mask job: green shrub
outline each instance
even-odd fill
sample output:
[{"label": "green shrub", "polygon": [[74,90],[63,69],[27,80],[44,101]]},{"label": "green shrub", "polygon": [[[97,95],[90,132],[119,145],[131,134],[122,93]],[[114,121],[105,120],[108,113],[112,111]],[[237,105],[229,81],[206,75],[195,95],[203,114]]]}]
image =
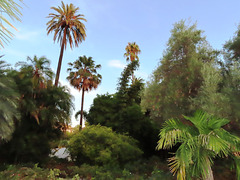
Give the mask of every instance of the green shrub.
[{"label": "green shrub", "polygon": [[79,164],[84,163],[98,165],[105,165],[110,164],[119,165],[123,165],[128,162],[135,160],[141,156],[142,152],[137,146],[137,141],[130,137],[113,132],[111,128],[106,127],[98,125],[93,125],[85,128],[81,131],[76,134],[70,139],[68,147],[70,153],[73,160],[74,160]]},{"label": "green shrub", "polygon": [[65,172],[62,172],[58,169],[44,169],[37,166],[39,165],[35,164],[33,167],[29,167],[18,165],[9,165],[6,170],[0,172],[0,179],[3,180],[7,179],[8,180],[25,180],[40,179],[38,180],[50,179],[52,180],[59,179],[60,175],[65,176],[66,176]]}]

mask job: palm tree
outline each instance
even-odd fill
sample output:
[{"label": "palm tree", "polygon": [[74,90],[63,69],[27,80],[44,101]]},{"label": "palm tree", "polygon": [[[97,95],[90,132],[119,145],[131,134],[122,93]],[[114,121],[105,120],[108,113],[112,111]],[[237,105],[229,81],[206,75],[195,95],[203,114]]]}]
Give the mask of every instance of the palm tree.
[{"label": "palm tree", "polygon": [[[139,61],[138,53],[139,55],[141,52],[141,50],[140,50],[138,45],[134,42],[132,43],[128,43],[128,44],[125,49],[126,51],[126,53],[124,53],[124,57],[128,58],[125,60],[129,61],[130,59],[131,63],[133,61]],[[134,82],[134,74],[132,71],[132,82]]]},{"label": "palm tree", "polygon": [[101,76],[101,75],[97,73],[97,69],[101,68],[101,65],[95,65],[94,60],[93,62],[92,57],[81,56],[81,57],[74,62],[73,63],[69,63],[70,67],[68,70],[70,73],[68,77],[67,78],[72,86],[80,91],[81,89],[82,91],[82,98],[81,107],[80,126],[80,130],[82,127],[83,111],[84,95],[85,91],[91,91],[92,89],[96,89],[101,82],[102,77]]},{"label": "palm tree", "polygon": [[24,74],[24,72],[28,71],[32,71],[33,75],[32,81],[33,83],[34,88],[40,88],[38,87],[44,88],[48,80],[52,80],[53,74],[53,73],[50,67],[50,60],[43,56],[39,58],[36,55],[32,58],[28,56],[26,61],[30,61],[30,64],[29,64],[25,62],[19,62],[15,65],[17,66],[21,66],[22,73]]},{"label": "palm tree", "polygon": [[56,39],[59,43],[60,42],[61,47],[59,59],[56,76],[55,82],[55,86],[59,85],[58,84],[60,73],[63,55],[64,49],[66,49],[67,45],[68,42],[69,44],[71,49],[72,49],[74,45],[78,48],[78,44],[85,40],[86,35],[85,30],[85,25],[81,22],[83,21],[87,22],[86,21],[82,14],[76,14],[79,9],[79,8],[74,6],[73,4],[67,5],[65,5],[62,1],[62,6],[57,8],[53,7],[50,8],[54,10],[57,12],[56,14],[52,13],[49,14],[48,18],[52,18],[47,24],[47,34],[48,34],[53,31],[54,31],[54,37],[53,39],[55,43]]},{"label": "palm tree", "polygon": [[189,178],[202,176],[203,179],[209,180],[213,180],[213,173],[211,167],[213,162],[213,158],[216,157],[225,158],[223,157],[231,156],[235,161],[237,169],[238,179],[240,179],[239,172],[239,159],[238,157],[240,138],[231,134],[222,128],[221,127],[229,123],[229,120],[216,118],[200,111],[197,111],[193,117],[184,116],[186,120],[190,121],[190,123],[184,123],[177,119],[171,119],[165,122],[164,126],[160,132],[160,139],[158,143],[157,149],[171,149],[175,145],[181,143],[181,144],[173,157],[169,158],[169,162],[170,170],[173,174],[177,173],[177,180],[184,180]]},{"label": "palm tree", "polygon": [[47,58],[43,56],[39,58],[35,55],[33,58],[27,57],[27,59],[31,63],[22,62],[18,62],[15,66],[20,66],[20,70],[16,76],[16,79],[21,97],[20,101],[21,107],[25,109],[25,114],[30,114],[37,122],[39,124],[44,121],[50,123],[51,125],[55,123],[67,124],[68,122],[71,106],[72,108],[71,97],[66,87],[58,87],[54,86],[52,81],[53,77],[53,73],[50,68],[50,62]]},{"label": "palm tree", "polygon": [[[22,15],[20,11],[21,7],[19,4],[12,0],[1,0],[0,3],[0,11],[8,16],[13,20],[21,21],[20,16]],[[1,19],[0,28],[0,44],[3,48],[4,47],[3,43],[6,43],[10,41],[8,40],[12,38],[10,37],[13,37],[13,33],[6,28],[3,24],[2,22],[3,22],[10,26],[16,30],[18,30],[7,20],[8,19],[1,14],[0,15],[0,21]],[[22,0],[18,0],[21,2],[22,2]]]}]

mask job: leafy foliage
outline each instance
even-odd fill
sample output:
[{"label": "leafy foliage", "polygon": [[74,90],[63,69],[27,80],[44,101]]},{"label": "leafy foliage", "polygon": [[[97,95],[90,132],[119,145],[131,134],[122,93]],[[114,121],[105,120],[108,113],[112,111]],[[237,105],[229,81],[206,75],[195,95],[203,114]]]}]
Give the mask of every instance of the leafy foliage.
[{"label": "leafy foliage", "polygon": [[11,162],[15,161],[26,162],[30,161],[37,162],[42,162],[47,157],[50,152],[50,148],[49,141],[60,136],[70,119],[71,110],[72,106],[71,97],[66,87],[54,87],[51,81],[52,77],[47,77],[53,73],[47,68],[49,63],[48,61],[43,61],[43,57],[40,58],[34,57],[34,61],[30,61],[34,64],[21,63],[20,71],[13,70],[8,73],[8,76],[15,80],[17,92],[21,95],[18,101],[18,109],[20,113],[20,121],[15,123],[15,129],[11,141],[2,145],[1,150],[1,156]]},{"label": "leafy foliage", "polygon": [[119,133],[127,133],[134,138],[139,141],[139,147],[144,151],[144,155],[148,156],[153,154],[155,152],[155,148],[157,141],[158,128],[151,122],[148,116],[143,113],[140,106],[141,98],[140,94],[143,88],[143,84],[141,79],[135,79],[135,82],[132,84],[128,84],[132,73],[139,65],[139,61],[133,61],[124,69],[119,80],[118,89],[117,93],[113,95],[108,94],[102,95],[97,95],[86,117],[89,124],[94,125],[101,124],[99,125],[110,127],[115,131]]},{"label": "leafy foliage", "polygon": [[118,165],[116,164],[122,165],[130,161],[135,160],[142,154],[142,150],[138,149],[136,140],[130,137],[113,132],[110,128],[98,125],[93,125],[85,128],[71,138],[69,144],[68,148],[71,155],[74,160],[78,163],[86,163],[98,165],[107,165],[105,164]]},{"label": "leafy foliage", "polygon": [[192,102],[192,109],[200,109],[213,115],[231,120],[227,127],[232,132],[240,134],[238,132],[239,127],[238,123],[240,115],[239,110],[240,95],[239,86],[240,80],[238,56],[238,51],[237,46],[239,35],[237,32],[236,35],[232,40],[227,41],[224,46],[224,50],[222,53],[224,59],[221,59],[217,61],[212,61],[204,64],[201,71],[203,82],[196,97],[191,98]]},{"label": "leafy foliage", "polygon": [[18,118],[19,120],[18,102],[19,94],[16,90],[16,84],[12,78],[7,76],[7,70],[4,68],[7,68],[7,64],[3,61],[0,61],[0,141],[1,143],[1,139],[8,140],[10,139],[14,129],[14,123]]},{"label": "leafy foliage", "polygon": [[167,44],[167,48],[163,56],[159,65],[152,75],[152,79],[148,82],[143,94],[141,106],[151,111],[151,117],[160,124],[170,118],[182,118],[182,114],[186,114],[188,115],[192,113],[191,106],[191,99],[196,97],[202,84],[203,80],[201,72],[204,63],[212,61],[216,58],[216,52],[211,49],[202,34],[202,31],[196,28],[196,24],[190,25],[186,25],[185,21],[180,21],[174,25],[171,36]]}]

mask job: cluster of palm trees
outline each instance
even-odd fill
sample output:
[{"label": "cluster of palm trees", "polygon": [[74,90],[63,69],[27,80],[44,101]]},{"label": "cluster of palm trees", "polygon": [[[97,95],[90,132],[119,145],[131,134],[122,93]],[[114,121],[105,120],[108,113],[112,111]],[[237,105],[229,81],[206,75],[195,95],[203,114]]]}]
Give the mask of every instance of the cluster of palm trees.
[{"label": "cluster of palm trees", "polygon": [[[58,86],[63,55],[64,50],[69,43],[70,48],[77,47],[81,42],[85,40],[86,36],[86,30],[85,26],[82,21],[86,21],[83,14],[77,14],[79,8],[74,6],[73,4],[65,5],[62,1],[62,5],[57,8],[52,6],[52,9],[57,13],[50,13],[48,17],[52,19],[47,23],[47,35],[54,31],[54,35],[53,39],[55,43],[56,39],[60,44],[61,48],[60,53],[57,70],[55,81],[55,86]],[[84,92],[92,90],[94,88],[95,90],[100,83],[102,78],[100,74],[95,71],[101,67],[101,65],[95,65],[95,64],[91,57],[87,58],[86,56],[82,56],[77,59],[74,63],[69,63],[70,67],[68,70],[70,73],[67,78],[72,86],[80,91],[81,89],[82,91],[81,116],[80,119],[80,129],[82,128],[83,110],[84,96]]]},{"label": "cluster of palm trees", "polygon": [[[185,117],[190,123],[184,123],[176,119],[171,119],[166,122],[160,133],[160,138],[157,149],[170,149],[175,145],[181,143],[174,156],[169,159],[169,163],[170,169],[173,174],[177,173],[177,178],[182,180],[194,177],[202,177],[205,179],[213,179],[213,175],[211,167],[213,162],[213,158],[218,157],[230,157],[234,159],[236,163],[238,179],[240,179],[240,169],[239,150],[240,138],[229,133],[221,127],[225,125],[230,121],[223,119],[217,119],[205,113],[198,111],[194,117]],[[61,47],[55,81],[55,87],[58,87],[63,55],[64,51],[69,43],[70,48],[77,47],[86,37],[86,29],[84,23],[86,20],[82,14],[77,14],[79,8],[72,4],[66,5],[62,2],[61,6],[51,8],[56,13],[50,13],[48,18],[51,18],[47,25],[47,34],[54,33],[53,40],[59,42]],[[85,92],[91,91],[92,89],[96,89],[101,82],[102,76],[96,72],[102,65],[96,65],[91,57],[81,56],[75,61],[69,64],[68,70],[69,74],[67,78],[72,86],[82,92],[81,112],[80,121],[80,129],[82,128],[84,96]],[[7,65],[2,61],[0,61],[0,107],[0,138],[8,139],[13,130],[14,119],[17,119],[18,114],[16,109],[17,103],[18,92],[14,92],[14,84],[6,75],[4,68]],[[36,93],[30,93],[33,99],[39,98],[38,90],[42,90],[41,97],[44,93],[44,89],[50,88],[48,81],[52,81],[53,73],[48,67],[49,61],[45,57],[37,58],[36,55],[33,59],[28,56],[28,60],[31,61],[31,65],[23,63],[19,63],[21,66],[20,74],[24,72],[29,72],[33,73],[31,80],[33,85],[33,90],[36,90]],[[0,8],[9,16],[14,19],[20,20],[21,13],[19,8],[22,8],[18,4],[11,0],[8,1],[4,0],[0,4]],[[46,115],[44,108],[52,108],[50,112],[56,111],[55,114],[62,114],[57,112],[58,109],[42,101],[38,108],[30,108],[30,113],[39,124],[39,117],[49,117],[50,113]],[[128,61],[139,61],[138,55],[141,52],[137,43],[129,43],[125,48],[126,52],[124,55]],[[0,44],[3,48],[3,42],[7,41],[13,35],[0,22]],[[0,19],[13,27],[11,23],[6,20],[1,14]],[[132,71],[132,84],[136,80]],[[70,107],[69,97],[65,97]],[[62,116],[65,121],[67,116]],[[22,101],[27,98],[21,97]]]},{"label": "cluster of palm trees", "polygon": [[[66,5],[62,2],[62,6],[57,8],[55,7],[50,8],[57,13],[50,13],[48,17],[52,19],[47,23],[47,34],[54,32],[53,40],[60,42],[61,47],[56,76],[55,82],[55,86],[58,85],[61,67],[64,49],[66,49],[68,42],[72,49],[74,45],[77,47],[85,39],[86,35],[86,30],[85,26],[82,21],[86,21],[83,14],[76,14],[79,9],[72,4]],[[100,74],[95,71],[101,67],[101,65],[95,65],[91,57],[87,58],[86,56],[82,56],[73,63],[69,63],[70,67],[68,70],[70,73],[67,78],[72,86],[80,91],[82,90],[81,117],[80,115],[80,129],[82,126],[83,111],[84,95],[84,91],[90,91],[93,87],[95,90],[100,83],[102,78]],[[129,43],[126,47],[126,52],[124,55],[127,59],[132,61],[139,60],[138,55],[141,52],[138,45],[134,42],[135,43]],[[134,82],[134,74],[132,71],[132,82]]]}]

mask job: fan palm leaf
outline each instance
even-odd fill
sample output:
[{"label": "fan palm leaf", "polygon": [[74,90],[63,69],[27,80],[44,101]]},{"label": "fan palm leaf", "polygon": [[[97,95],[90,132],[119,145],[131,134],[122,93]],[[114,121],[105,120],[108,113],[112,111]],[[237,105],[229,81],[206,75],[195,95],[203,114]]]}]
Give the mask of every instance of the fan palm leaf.
[{"label": "fan palm leaf", "polygon": [[[207,179],[213,179],[213,176],[211,168],[213,161],[213,157],[218,157],[222,158],[230,156],[236,160],[236,170],[239,171],[238,153],[236,153],[240,151],[240,138],[231,134],[222,128],[222,126],[226,125],[229,121],[225,119],[222,119],[211,116],[208,114],[197,110],[193,117],[183,116],[192,123],[189,125],[183,123],[179,120],[175,119],[171,119],[165,122],[163,127],[160,132],[160,139],[158,143],[157,149],[169,149],[178,143],[180,143],[180,145],[174,156],[169,159],[170,170],[173,174],[177,174],[177,178],[183,180],[189,177],[195,177]],[[237,175],[239,174],[237,171]]]},{"label": "fan palm leaf", "polygon": [[81,56],[80,58],[73,63],[69,63],[70,68],[68,68],[69,75],[67,78],[72,86],[80,91],[81,89],[82,91],[82,100],[81,107],[80,126],[80,130],[82,127],[83,112],[84,92],[87,91],[91,91],[92,89],[96,89],[101,82],[102,77],[101,75],[97,73],[97,69],[101,68],[101,65],[95,65],[94,60],[93,62],[92,57]]}]

